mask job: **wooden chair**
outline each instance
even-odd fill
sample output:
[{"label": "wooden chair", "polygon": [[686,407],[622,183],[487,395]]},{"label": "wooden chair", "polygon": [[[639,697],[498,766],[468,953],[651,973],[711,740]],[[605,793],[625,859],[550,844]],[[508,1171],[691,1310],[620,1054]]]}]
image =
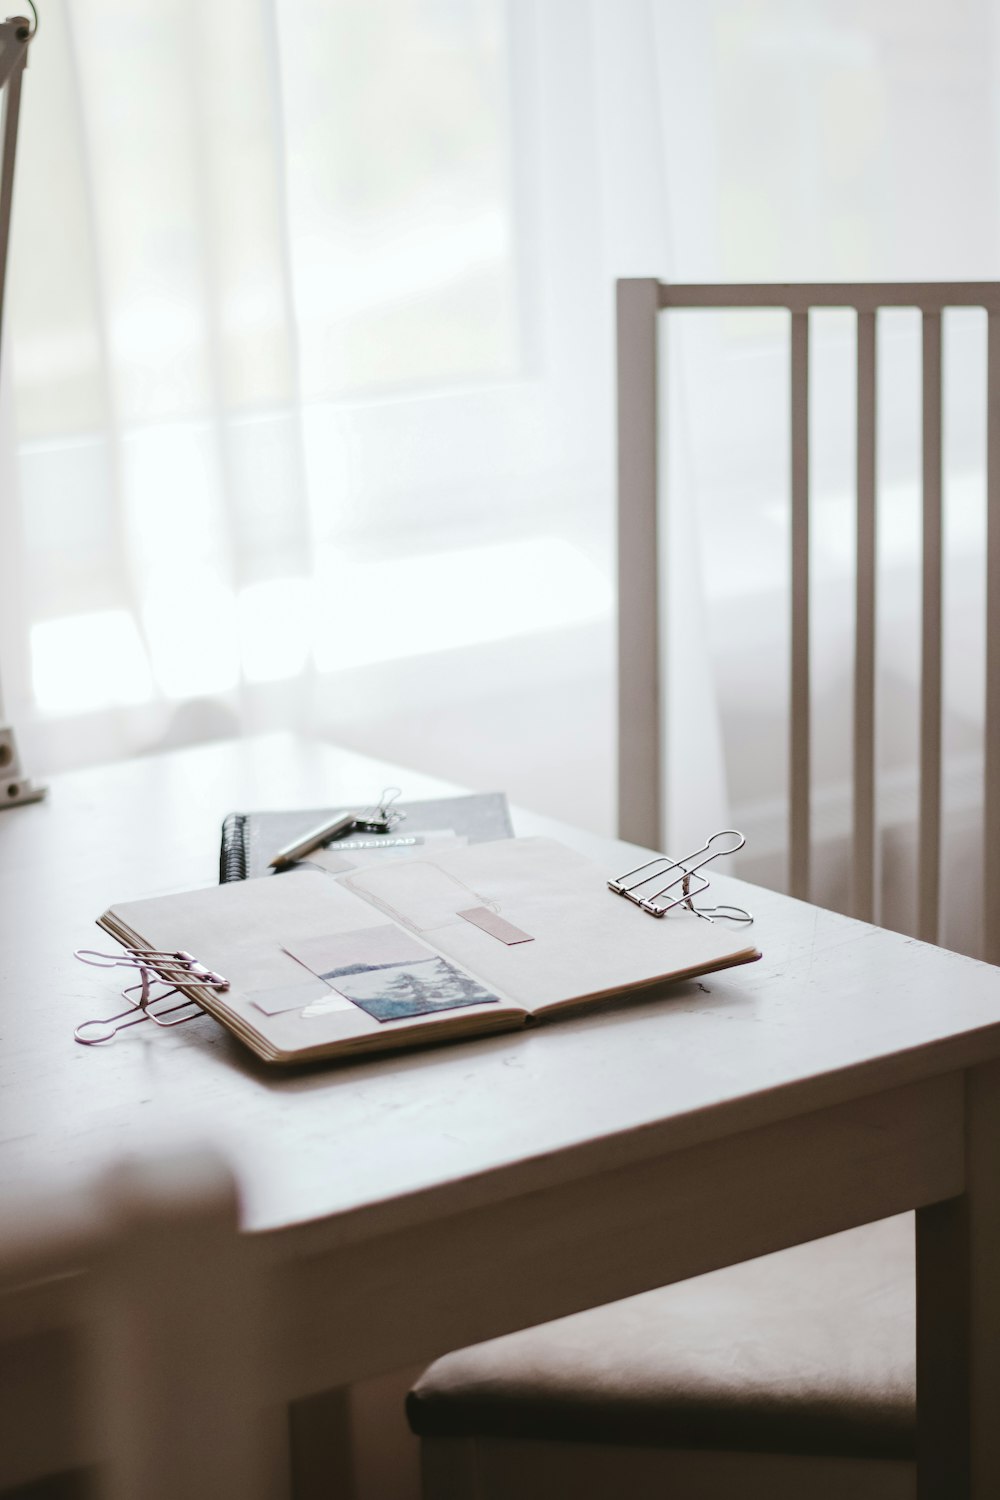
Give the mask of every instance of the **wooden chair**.
[{"label": "wooden chair", "polygon": [[[622,1494],[696,1500],[843,1496],[899,1500],[916,1495],[914,1245],[912,1217],[904,1215],[446,1356],[426,1370],[407,1399],[411,1426],[422,1438],[425,1500],[529,1500],[561,1493],[588,1500]],[[619,833],[632,842],[670,847],[663,793],[667,755],[662,712],[657,378],[658,319],[671,309],[785,308],[790,316],[792,542],[789,827],[789,889],[806,900],[810,889],[809,537],[808,392],[810,308],[850,306],[857,314],[857,557],[854,710],[853,906],[855,915],[872,921],[876,909],[875,718],[876,481],[875,474],[877,315],[879,307],[917,306],[923,319],[923,557],[918,915],[920,937],[937,940],[940,907],[942,611],[942,310],[949,306],[983,306],[989,313],[989,422],[988,489],[992,538],[988,554],[985,821],[995,828],[1000,810],[1000,285],[680,286],[633,279],[618,286]],[[1000,845],[988,838],[983,883],[987,958],[1000,961]]]},{"label": "wooden chair", "polygon": [[[0,1228],[0,1357],[18,1379],[0,1383],[0,1489],[5,1495],[52,1500],[83,1496],[112,1500],[264,1500],[266,1471],[257,1449],[261,1360],[257,1341],[264,1320],[259,1281],[237,1233],[236,1196],[232,1177],[216,1157],[199,1153],[121,1165],[74,1193],[31,1194],[20,1203],[6,1201]],[[23,1361],[28,1350],[44,1374],[34,1383]],[[98,1466],[81,1469],[97,1452]],[[48,1358],[57,1344],[62,1358]]]},{"label": "wooden chair", "polygon": [[[669,838],[664,795],[671,773],[664,719],[660,593],[657,328],[660,318],[679,310],[786,309],[790,323],[791,544],[788,823],[789,829],[788,892],[810,899],[811,821],[809,383],[810,311],[823,308],[853,308],[857,327],[856,492],[851,915],[877,921],[876,716],[876,516],[877,316],[880,309],[916,308],[922,319],[922,513],[919,810],[917,850],[917,937],[938,942],[941,913],[942,703],[942,314],[947,308],[982,307],[988,314],[987,445],[986,668],[984,686],[984,826],[995,829],[1000,819],[1000,283],[677,286],[644,279],[620,281],[618,289],[619,834],[639,844]],[[986,839],[982,879],[983,958],[1000,963],[1000,846]]]},{"label": "wooden chair", "polygon": [[421,1437],[425,1500],[532,1500],[563,1494],[582,1500],[671,1496],[673,1500],[792,1500],[808,1493],[810,1500],[912,1500],[916,1493],[913,1220],[904,1215],[445,1356],[427,1369],[407,1398],[411,1426]]}]

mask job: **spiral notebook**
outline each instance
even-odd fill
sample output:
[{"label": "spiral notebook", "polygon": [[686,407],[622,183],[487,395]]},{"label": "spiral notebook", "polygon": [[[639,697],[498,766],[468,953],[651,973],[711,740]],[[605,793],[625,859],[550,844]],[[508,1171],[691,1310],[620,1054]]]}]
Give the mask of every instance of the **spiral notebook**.
[{"label": "spiral notebook", "polygon": [[608,871],[553,840],[530,838],[474,843],[434,853],[433,857],[372,865],[325,880],[290,874],[275,879],[234,881],[211,888],[114,905],[98,920],[101,927],[128,948],[185,955],[225,981],[224,989],[187,981],[177,986],[269,1063],[293,1064],[424,1044],[525,1026],[579,1008],[759,958],[744,934],[681,909],[657,921],[608,890]]},{"label": "spiral notebook", "polygon": [[[300,864],[301,869],[320,869],[329,874],[344,874],[359,865],[371,862],[373,852],[379,859],[421,854],[433,847],[490,841],[514,836],[507,798],[502,792],[394,803],[394,809],[406,816],[387,834],[363,833],[335,841]],[[346,807],[291,811],[233,812],[223,821],[220,852],[220,884],[275,875],[268,864],[273,854],[320,824],[353,809]]]}]

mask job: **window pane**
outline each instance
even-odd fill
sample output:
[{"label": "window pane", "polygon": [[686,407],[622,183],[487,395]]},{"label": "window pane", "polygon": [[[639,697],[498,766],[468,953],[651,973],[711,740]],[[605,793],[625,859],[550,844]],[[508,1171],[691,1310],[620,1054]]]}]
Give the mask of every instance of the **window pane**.
[{"label": "window pane", "polygon": [[306,0],[280,6],[291,248],[305,396],[509,374],[518,366],[518,340],[508,139],[508,74],[502,6],[496,0]]}]

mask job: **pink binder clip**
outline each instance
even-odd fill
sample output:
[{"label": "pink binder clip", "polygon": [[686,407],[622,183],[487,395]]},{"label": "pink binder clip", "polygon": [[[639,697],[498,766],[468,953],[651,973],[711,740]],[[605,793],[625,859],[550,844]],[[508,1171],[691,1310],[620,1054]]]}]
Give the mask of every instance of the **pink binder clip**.
[{"label": "pink binder clip", "polygon": [[127,948],[119,953],[104,953],[93,950],[76,950],[75,956],[89,965],[106,968],[124,967],[138,974],[136,982],[125,986],[120,994],[128,1003],[126,1010],[112,1016],[83,1022],[74,1031],[74,1039],[82,1045],[94,1045],[112,1040],[119,1031],[148,1020],[164,1028],[179,1025],[203,1013],[203,1008],[196,999],[186,995],[177,1003],[170,1005],[164,1003],[181,993],[183,985],[197,985],[220,991],[228,989],[228,981],[184,951],[169,953],[149,949]]}]

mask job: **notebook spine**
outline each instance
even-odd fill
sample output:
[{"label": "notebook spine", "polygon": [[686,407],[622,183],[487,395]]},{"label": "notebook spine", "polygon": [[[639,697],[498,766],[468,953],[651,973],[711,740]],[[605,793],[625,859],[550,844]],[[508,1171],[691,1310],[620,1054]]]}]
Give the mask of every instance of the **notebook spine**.
[{"label": "notebook spine", "polygon": [[245,880],[247,876],[247,850],[246,839],[248,815],[240,813],[231,813],[225,819],[222,826],[219,883],[226,883]]}]

